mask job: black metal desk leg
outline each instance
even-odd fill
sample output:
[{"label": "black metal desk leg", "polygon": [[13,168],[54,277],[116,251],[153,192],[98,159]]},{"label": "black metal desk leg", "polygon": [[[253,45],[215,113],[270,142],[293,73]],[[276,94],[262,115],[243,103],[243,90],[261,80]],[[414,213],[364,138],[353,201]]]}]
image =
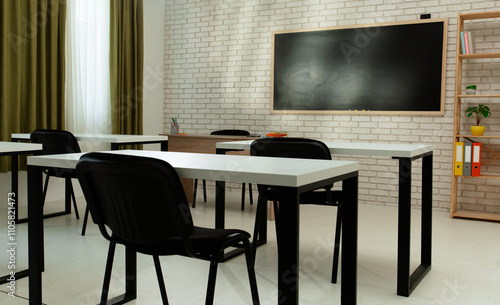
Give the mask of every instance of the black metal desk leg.
[{"label": "black metal desk leg", "polygon": [[342,265],[341,270],[341,305],[353,305],[357,303],[357,258],[358,236],[358,176],[357,176],[344,180],[342,183],[342,192],[346,194],[345,199],[342,204],[342,242],[341,249],[342,257],[341,261]]},{"label": "black metal desk leg", "polygon": [[422,225],[421,242],[422,246],[421,259],[421,263],[427,265],[430,269],[432,258],[432,196],[433,188],[432,190],[433,180],[433,154],[423,157],[422,170]]},{"label": "black metal desk leg", "polygon": [[42,196],[42,170],[40,167],[28,166],[28,243],[29,255],[28,259],[29,263],[29,305],[38,305],[42,304],[42,277],[44,252],[43,237],[43,219]]},{"label": "black metal desk leg", "polygon": [[279,215],[276,215],[276,230],[278,254],[278,304],[295,305],[299,304],[299,195],[296,188],[282,188],[280,197]]},{"label": "black metal desk leg", "polygon": [[432,230],[432,154],[423,156],[422,169],[422,199],[421,250],[421,261],[419,266],[410,274],[410,251],[411,229],[411,188],[412,160],[408,158],[399,158],[399,184],[398,251],[398,260],[397,295],[408,297],[431,269],[431,252]]},{"label": "black metal desk leg", "polygon": [[13,154],[12,156],[11,154],[11,190],[13,194],[14,192],[14,197],[16,201],[15,208],[14,213],[15,211],[15,221],[17,225],[19,217],[18,215],[19,209],[18,207],[19,203],[18,180],[18,156],[17,154]]},{"label": "black metal desk leg", "polygon": [[407,158],[399,158],[399,192],[398,199],[399,203],[398,210],[398,248],[397,271],[397,294],[403,296],[409,296],[410,292],[410,253],[411,207],[411,185],[412,173],[411,160]]},{"label": "black metal desk leg", "polygon": [[[11,156],[11,192],[8,196],[8,203],[9,211],[11,206],[13,205],[14,209],[14,218],[13,220],[15,225],[19,224],[19,219],[18,215],[19,211],[19,203],[18,180],[18,155],[14,153]],[[11,276],[10,269],[8,274],[4,276],[0,276],[0,284],[9,283],[13,280],[18,280],[25,277],[29,276],[29,270],[22,270],[16,269],[15,274]],[[14,245],[17,241],[13,241]],[[9,213],[9,217],[11,216],[10,211]],[[9,230],[10,232],[10,225]]]}]

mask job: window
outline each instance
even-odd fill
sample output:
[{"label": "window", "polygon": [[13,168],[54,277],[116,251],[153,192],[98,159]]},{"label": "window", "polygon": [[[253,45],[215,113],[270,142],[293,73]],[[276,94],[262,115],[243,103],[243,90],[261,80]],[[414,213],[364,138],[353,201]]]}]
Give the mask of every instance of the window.
[{"label": "window", "polygon": [[66,128],[75,133],[111,133],[111,118],[109,72],[109,29],[110,7],[109,1],[97,0],[68,0],[67,7],[66,52]]}]

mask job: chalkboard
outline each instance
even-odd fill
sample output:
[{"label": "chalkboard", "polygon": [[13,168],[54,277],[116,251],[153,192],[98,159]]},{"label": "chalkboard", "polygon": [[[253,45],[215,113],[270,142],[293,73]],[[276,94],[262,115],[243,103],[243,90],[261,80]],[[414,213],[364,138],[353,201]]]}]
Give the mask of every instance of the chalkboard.
[{"label": "chalkboard", "polygon": [[430,19],[407,22],[390,23],[294,31],[273,32],[272,94],[271,109],[272,113],[330,113],[443,115],[445,82],[447,19]]}]

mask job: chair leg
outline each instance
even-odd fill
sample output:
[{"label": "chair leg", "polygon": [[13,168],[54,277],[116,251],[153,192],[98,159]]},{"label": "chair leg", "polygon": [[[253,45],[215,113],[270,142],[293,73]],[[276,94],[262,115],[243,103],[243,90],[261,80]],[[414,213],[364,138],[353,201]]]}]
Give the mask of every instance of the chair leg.
[{"label": "chair leg", "polygon": [[71,178],[67,178],[65,179],[69,179],[68,185],[70,190],[70,194],[73,201],[73,207],[75,211],[76,219],[80,219],[79,214],[76,202],[76,200],[73,187],[72,184]]},{"label": "chair leg", "polygon": [[241,204],[241,208],[242,212],[244,210],[245,198],[245,183],[242,183],[242,191]]},{"label": "chair leg", "polygon": [[157,276],[158,280],[159,287],[162,299],[163,305],[169,305],[168,300],[166,292],[165,285],[161,269],[159,258],[157,255],[153,255],[153,258],[155,266]]},{"label": "chair leg", "polygon": [[[70,196],[71,196],[73,201],[73,205],[75,212],[76,218],[79,219],[79,214],[76,202],[76,200],[74,192],[72,185],[71,178],[66,178],[64,179],[69,179],[69,183],[68,180],[65,180],[65,185],[66,183],[68,187],[70,192]],[[43,198],[42,202],[42,206],[44,206],[46,199],[47,192],[48,188],[48,185],[50,177],[49,175],[46,175],[46,178],[44,183],[43,192],[42,198]]]},{"label": "chair leg", "polygon": [[258,245],[258,240],[265,242],[267,239],[267,200],[259,196],[257,202],[257,206],[254,230],[252,237],[252,242],[251,246],[253,259],[255,262],[256,254],[256,249]]},{"label": "chair leg", "polygon": [[259,305],[260,303],[255,272],[254,263],[254,259],[252,247],[249,245],[247,241],[245,241],[246,250],[245,252],[247,268],[249,279],[251,291],[252,299],[252,304],[255,305]]},{"label": "chair leg", "polygon": [[47,191],[48,187],[48,184],[50,177],[49,175],[46,175],[46,178],[44,183],[43,192],[42,206],[44,206],[46,198]]},{"label": "chair leg", "polygon": [[107,261],[106,263],[105,274],[102,291],[100,305],[106,305],[109,291],[109,287],[111,278],[112,268],[113,263],[116,244],[115,242],[110,242],[108,253]]},{"label": "chair leg", "polygon": [[252,185],[250,182],[248,185],[249,194],[250,204],[253,204],[253,198],[252,189]]},{"label": "chair leg", "polygon": [[196,204],[197,187],[198,183],[198,179],[195,179],[194,182],[193,199],[192,204],[192,208],[195,208]]},{"label": "chair leg", "polygon": [[342,218],[342,214],[341,207],[339,206],[337,211],[336,226],[335,237],[334,248],[334,252],[332,270],[332,274],[331,283],[337,283],[337,278],[339,262],[339,258],[340,244],[341,236]]},{"label": "chair leg", "polygon": [[275,218],[274,220],[276,229],[276,234],[278,234],[278,230],[279,214],[279,205],[278,201],[273,201],[273,207]]},{"label": "chair leg", "polygon": [[[244,210],[245,200],[245,183],[242,183],[242,193],[241,206],[241,210]],[[249,194],[250,204],[253,204],[252,184],[250,183],[248,184],[248,188]]]},{"label": "chair leg", "polygon": [[204,202],[207,202],[207,198],[206,185],[206,181],[204,178],[202,181],[203,186],[203,190]]},{"label": "chair leg", "polygon": [[217,258],[213,258],[210,263],[210,267],[208,284],[205,305],[213,305],[215,289],[215,285],[217,272],[218,264]]},{"label": "chair leg", "polygon": [[87,206],[85,211],[83,224],[82,226],[82,230],[81,235],[84,236],[85,236],[86,228],[88,220],[89,213],[89,209],[88,206]]}]

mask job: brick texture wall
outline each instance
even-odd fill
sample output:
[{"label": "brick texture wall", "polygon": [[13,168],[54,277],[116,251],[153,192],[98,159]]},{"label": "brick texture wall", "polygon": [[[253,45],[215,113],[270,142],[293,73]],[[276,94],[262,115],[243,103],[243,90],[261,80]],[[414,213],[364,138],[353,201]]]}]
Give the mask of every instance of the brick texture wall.
[{"label": "brick texture wall", "polygon": [[[178,116],[181,132],[204,135],[213,130],[229,128],[247,129],[253,133],[265,134],[269,131],[288,131],[291,136],[319,138],[324,140],[371,141],[432,144],[434,148],[434,207],[448,210],[450,202],[453,144],[453,117],[457,19],[457,12],[468,12],[500,10],[500,1],[410,0],[331,1],[319,0],[301,1],[279,0],[195,0],[166,0],[165,16],[164,132],[170,132],[169,119]],[[431,13],[433,18],[448,18],[448,44],[447,51],[445,116],[328,115],[310,115],[306,114],[282,115],[270,114],[271,86],[271,48],[273,31],[415,20],[425,13]],[[342,158],[360,161],[360,203],[394,205],[397,201],[397,187],[393,181],[397,176],[397,162],[391,159],[350,156]],[[464,209],[500,211],[499,196],[500,182],[488,181],[460,186]],[[475,62],[467,67],[465,83],[480,83],[480,90],[500,91],[500,62],[493,60]],[[490,48],[500,49],[500,20],[489,24],[475,23],[470,28],[475,31],[478,51]],[[500,132],[500,109],[492,105],[494,117],[487,121],[487,130]],[[413,172],[414,190],[419,189],[421,163],[417,161]],[[420,205],[420,198],[413,198],[413,205]]]}]

